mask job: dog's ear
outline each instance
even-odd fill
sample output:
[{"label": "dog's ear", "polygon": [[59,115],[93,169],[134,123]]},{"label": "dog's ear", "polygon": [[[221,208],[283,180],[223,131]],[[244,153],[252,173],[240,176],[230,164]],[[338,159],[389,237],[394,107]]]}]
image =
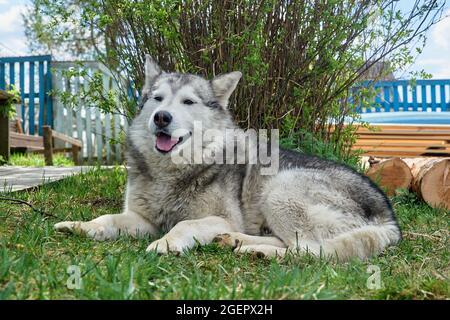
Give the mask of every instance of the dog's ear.
[{"label": "dog's ear", "polygon": [[146,54],[145,57],[146,58],[145,65],[145,82],[144,87],[142,91],[142,94],[147,94],[149,93],[152,86],[157,77],[161,74],[161,70],[159,66],[158,65],[149,54]]},{"label": "dog's ear", "polygon": [[226,108],[228,105],[229,98],[235,89],[239,81],[242,76],[242,72],[237,71],[229,73],[220,75],[214,78],[211,82],[213,91],[220,105]]}]

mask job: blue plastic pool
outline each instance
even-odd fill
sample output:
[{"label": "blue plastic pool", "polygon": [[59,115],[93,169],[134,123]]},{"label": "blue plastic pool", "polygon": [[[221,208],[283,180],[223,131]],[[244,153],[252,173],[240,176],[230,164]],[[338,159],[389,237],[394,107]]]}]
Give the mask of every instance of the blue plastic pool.
[{"label": "blue plastic pool", "polygon": [[373,124],[406,124],[404,125],[413,124],[441,125],[450,125],[450,112],[384,112],[382,113],[366,113],[361,115],[361,120]]}]

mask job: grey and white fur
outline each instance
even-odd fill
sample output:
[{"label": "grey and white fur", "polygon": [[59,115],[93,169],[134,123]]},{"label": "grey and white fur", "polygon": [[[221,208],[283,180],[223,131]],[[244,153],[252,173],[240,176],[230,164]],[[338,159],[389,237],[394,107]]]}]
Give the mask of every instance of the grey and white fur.
[{"label": "grey and white fur", "polygon": [[[241,77],[241,72],[232,72],[208,80],[195,75],[163,72],[151,57],[147,56],[142,110],[130,126],[127,139],[128,179],[123,213],[104,215],[88,222],[73,221],[61,222],[55,225],[56,230],[82,234],[97,240],[116,239],[121,233],[136,236],[163,236],[150,244],[147,250],[165,254],[170,252],[181,253],[199,244],[207,244],[214,241],[233,248],[237,252],[246,252],[267,256],[284,256],[288,251],[300,254],[307,252],[316,256],[335,257],[342,261],[355,257],[364,259],[381,252],[387,247],[398,243],[401,238],[401,232],[389,201],[382,191],[367,178],[348,167],[334,162],[295,152],[281,149],[278,174],[268,176],[260,175],[260,166],[249,164],[176,164],[171,161],[170,153],[179,148],[190,138],[194,121],[202,121],[203,130],[212,129],[220,130],[237,129],[227,108],[228,102]],[[182,136],[172,136],[182,128],[186,134]],[[208,148],[208,141],[201,147]],[[158,135],[166,135],[165,140]]]}]

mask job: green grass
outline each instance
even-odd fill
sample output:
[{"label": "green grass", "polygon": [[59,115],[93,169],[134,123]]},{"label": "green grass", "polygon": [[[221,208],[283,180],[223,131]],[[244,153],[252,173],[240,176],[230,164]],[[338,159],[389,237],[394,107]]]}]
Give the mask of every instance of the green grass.
[{"label": "green grass", "polygon": [[[97,242],[77,236],[55,233],[52,227],[55,222],[66,220],[86,220],[108,213],[120,213],[126,180],[126,175],[121,168],[107,171],[97,170],[44,186],[37,190],[1,195],[11,196],[28,201],[56,217],[47,218],[27,207],[0,201],[0,299],[241,299],[450,299],[449,276],[450,266],[449,243],[449,215],[445,211],[431,209],[409,194],[404,194],[394,199],[395,207],[406,239],[397,247],[390,248],[382,255],[366,262],[356,261],[341,264],[308,257],[290,256],[278,261],[274,259],[258,259],[248,255],[237,256],[229,250],[220,248],[213,244],[195,249],[181,257],[159,255],[144,252],[151,239],[137,240],[127,237],[111,242]],[[70,265],[79,266],[82,274],[82,289],[69,289],[66,284],[69,277],[67,270]],[[369,264],[380,267],[382,285],[381,289],[368,289],[366,283],[370,275],[367,271]]]},{"label": "green grass", "polygon": [[[27,154],[12,154],[8,163],[9,165],[20,166],[24,166],[41,167],[45,166],[45,162],[43,154],[37,154],[29,153]],[[74,166],[74,162],[66,157],[62,154],[55,154],[53,157],[53,162],[54,166]]]}]

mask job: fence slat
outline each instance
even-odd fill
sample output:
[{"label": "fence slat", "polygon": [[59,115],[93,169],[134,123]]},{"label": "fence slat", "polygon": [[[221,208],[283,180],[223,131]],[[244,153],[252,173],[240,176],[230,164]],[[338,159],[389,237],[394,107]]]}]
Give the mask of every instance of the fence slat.
[{"label": "fence slat", "polygon": [[96,145],[97,151],[96,149],[97,155],[97,163],[101,163],[103,159],[102,153],[103,155],[102,133],[101,114],[101,113],[99,108],[95,108],[95,124],[96,126],[95,131]]},{"label": "fence slat", "polygon": [[434,85],[431,85],[431,109],[432,111],[436,111],[436,85],[432,84]]},{"label": "fence slat", "polygon": [[[76,125],[77,139],[83,141],[83,133],[82,112],[84,108],[84,104],[80,98],[79,91],[80,93],[80,80],[79,76],[76,76],[74,84],[74,87],[77,97],[76,96],[77,102],[77,106],[74,111],[75,111],[76,121]],[[82,163],[83,154],[83,150],[81,151],[79,155],[79,163]]]},{"label": "fence slat", "polygon": [[20,85],[21,105],[21,119],[22,131],[26,133],[25,124],[25,118],[26,120],[25,113],[25,71],[24,62],[20,62],[19,65],[19,81]]},{"label": "fence slat", "polygon": [[[395,84],[394,83],[393,90],[393,105],[394,111],[399,111],[399,87]],[[403,93],[403,98],[405,101],[404,91]]]},{"label": "fence slat", "polygon": [[[111,136],[111,124],[110,115],[111,114],[107,113],[104,118],[105,122],[104,121],[105,133],[105,146],[106,158],[107,164],[111,164],[111,148],[110,144]],[[110,86],[109,87],[110,78],[105,74],[104,73],[102,77],[103,83],[103,92],[106,98],[107,97],[108,97]]]},{"label": "fence slat", "polygon": [[15,64],[14,62],[10,62],[9,65],[9,79],[10,89],[12,89],[15,85]]},{"label": "fence slat", "polygon": [[121,119],[120,115],[116,114],[115,113],[113,118],[114,124],[114,139],[115,143],[114,147],[115,159],[117,163],[121,163],[122,159],[121,150],[120,131],[120,123]]},{"label": "fence slat", "polygon": [[112,136],[111,133],[111,116],[108,112],[106,115],[105,113],[105,122],[104,126],[105,128],[105,144],[106,160],[107,164],[111,164],[111,146],[110,144]]},{"label": "fence slat", "polygon": [[5,90],[6,88],[5,70],[5,63],[0,63],[0,89],[1,89]]},{"label": "fence slat", "polygon": [[34,89],[35,83],[34,85],[35,79],[34,80],[35,72],[35,62],[30,62],[29,65],[29,110],[28,114],[29,118],[29,133],[30,135],[34,135],[35,131],[35,100],[34,102],[35,96],[35,87]]},{"label": "fence slat", "polygon": [[418,111],[418,107],[417,92],[417,87],[415,84],[412,88],[412,93],[413,107],[413,111]]},{"label": "fence slat", "polygon": [[422,100],[421,104],[422,108],[422,111],[426,111],[427,107],[426,89],[426,85],[421,85],[421,96]]},{"label": "fence slat", "polygon": [[409,85],[405,84],[401,86],[403,90],[403,111],[408,111],[409,106],[408,97],[408,86]]},{"label": "fence slat", "polygon": [[46,103],[47,107],[46,114],[46,119],[45,123],[49,126],[54,127],[53,118],[53,96],[51,90],[52,92],[52,77],[51,62],[47,60],[47,71],[45,76],[46,82],[45,90],[47,94],[46,95]]},{"label": "fence slat", "polygon": [[384,101],[383,105],[385,113],[390,111],[390,89],[393,87],[389,86],[385,86],[383,87],[384,95]]},{"label": "fence slat", "polygon": [[56,69],[52,76],[53,80],[52,79],[53,82],[56,94],[53,98],[54,100],[54,107],[53,111],[54,125],[54,129],[59,132],[64,132],[64,111],[61,100],[59,95],[62,90],[62,82],[61,69]]},{"label": "fence slat", "polygon": [[445,84],[441,84],[440,87],[440,100],[441,110],[442,112],[447,111],[447,106],[445,92]]},{"label": "fence slat", "polygon": [[88,162],[90,164],[92,164],[93,149],[92,146],[92,123],[91,112],[91,108],[90,106],[86,106],[85,112],[86,118],[85,117],[86,124],[85,129],[86,127],[85,137],[86,135],[86,147]]},{"label": "fence slat", "polygon": [[[71,105],[65,107],[67,113],[66,122],[66,134],[71,137],[73,137],[73,106],[69,106]],[[65,84],[65,91],[71,93],[71,79],[65,76],[64,80]]]},{"label": "fence slat", "polygon": [[[90,164],[92,164],[93,153],[92,136],[92,119],[91,106],[85,101],[84,100],[85,120],[85,140],[86,150],[88,162]],[[86,92],[89,88],[89,86],[88,79],[89,75],[87,75],[83,78],[83,86]],[[93,70],[88,70],[88,74],[92,71]]]},{"label": "fence slat", "polygon": [[44,67],[44,62],[40,60],[38,68],[39,88],[39,116],[38,121],[39,125],[38,130],[40,136],[42,136],[43,132],[42,126],[44,125],[45,109],[44,110],[45,104],[45,88]]}]

